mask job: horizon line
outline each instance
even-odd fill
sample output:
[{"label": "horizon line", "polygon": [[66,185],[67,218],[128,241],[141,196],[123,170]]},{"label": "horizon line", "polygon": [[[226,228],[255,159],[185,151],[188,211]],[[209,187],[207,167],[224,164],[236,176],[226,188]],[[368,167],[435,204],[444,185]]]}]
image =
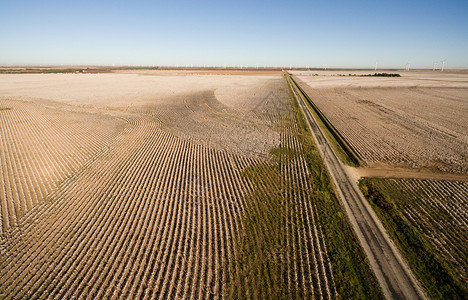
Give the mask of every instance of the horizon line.
[{"label": "horizon line", "polygon": [[169,64],[165,65],[147,64],[96,64],[0,64],[0,68],[80,68],[94,68],[117,69],[123,68],[128,69],[134,68],[139,69],[174,69],[178,70],[191,69],[208,69],[245,70],[315,70],[319,71],[336,70],[352,70],[377,71],[382,70],[411,72],[412,71],[440,71],[440,72],[452,70],[461,71],[468,70],[467,68],[446,68],[442,71],[440,67],[434,68],[412,68],[408,70],[404,68],[386,67],[378,68],[376,69],[372,67],[328,67],[292,66],[283,66],[279,65],[275,66],[245,65],[210,65],[206,64],[202,65],[190,64]]}]

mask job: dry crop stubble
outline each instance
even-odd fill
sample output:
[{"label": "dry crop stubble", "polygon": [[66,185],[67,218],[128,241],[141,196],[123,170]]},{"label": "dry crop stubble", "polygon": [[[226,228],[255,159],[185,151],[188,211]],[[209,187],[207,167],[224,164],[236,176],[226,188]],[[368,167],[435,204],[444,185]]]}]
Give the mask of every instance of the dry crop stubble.
[{"label": "dry crop stubble", "polygon": [[48,102],[38,100],[34,102],[28,101],[23,101],[13,98],[0,98],[0,106],[5,106],[10,109],[1,111],[0,121],[1,141],[1,168],[2,233],[12,226],[16,226],[19,219],[61,184],[66,178],[79,170],[88,161],[106,149],[117,135],[123,126],[122,122],[108,116],[87,113],[68,106],[50,106]]},{"label": "dry crop stubble", "polygon": [[399,179],[365,178],[360,181],[361,187],[376,211],[382,219],[385,226],[405,255],[431,297],[436,299],[463,298],[467,291],[466,287],[468,279],[466,275],[467,263],[467,253],[468,229],[466,224],[468,205],[466,197],[468,185],[466,182],[416,179]]},{"label": "dry crop stubble", "polygon": [[[13,133],[15,148],[9,144],[9,157],[32,155],[33,150],[17,150],[25,143],[36,146],[39,157],[29,163],[35,171],[34,163],[49,166],[58,172],[50,178],[33,175],[15,178],[16,170],[11,158],[2,160],[2,173],[9,178],[9,187],[20,181],[25,193],[37,182],[42,194],[25,215],[17,217],[15,225],[1,234],[0,293],[11,298],[72,297],[202,298],[229,296],[234,282],[248,272],[258,275],[254,281],[241,281],[239,288],[247,295],[267,295],[261,288],[262,276],[275,269],[286,289],[278,292],[275,280],[265,286],[283,296],[334,298],[341,292],[335,286],[333,267],[328,258],[328,243],[324,238],[311,183],[285,81],[281,76],[200,76],[101,74],[69,74],[64,75],[0,75],[0,94],[3,99],[19,99],[34,117],[29,120],[53,128],[40,132],[48,144],[34,143],[19,129],[20,123],[1,133],[3,137]],[[278,266],[270,270],[260,264],[247,271],[237,264],[251,258],[239,242],[251,224],[257,232],[261,228],[245,220],[250,217],[257,217],[280,230],[271,240],[285,246]],[[1,121],[10,124],[16,106],[15,102],[1,102],[0,106],[14,109],[0,111]],[[73,165],[76,156],[84,160],[68,173],[58,167]],[[89,158],[80,152],[88,153],[84,141],[94,150]],[[49,186],[51,180],[62,179],[62,184]],[[12,209],[2,201],[2,212]],[[96,142],[90,137],[101,130]],[[282,200],[272,207],[270,199]],[[263,204],[273,210],[258,210]],[[55,111],[44,118],[45,110]],[[260,256],[269,254],[255,249]],[[256,235],[246,235],[254,242]],[[277,207],[282,213],[276,219]],[[75,122],[75,117],[86,122]]]},{"label": "dry crop stubble", "polygon": [[[214,181],[213,175],[227,181],[233,179],[223,177],[223,173],[210,174],[215,165],[227,157],[205,147],[190,144],[158,129],[159,124],[148,119],[136,122],[135,126],[105,158],[100,160],[68,188],[58,192],[64,201],[51,200],[52,206],[63,204],[46,216],[38,216],[34,228],[44,230],[41,234],[45,239],[34,244],[32,249],[22,248],[27,260],[19,259],[28,265],[19,264],[9,270],[1,268],[9,273],[2,277],[10,287],[26,287],[27,297],[34,297],[38,295],[75,296],[80,294],[92,296],[115,295],[124,295],[128,292],[123,290],[129,272],[135,277],[149,271],[148,280],[144,282],[145,289],[140,290],[140,280],[127,287],[137,293],[146,292],[149,297],[174,293],[177,289],[169,284],[172,274],[192,274],[196,280],[194,288],[180,292],[195,296],[206,292],[205,288],[220,279],[211,271],[212,276],[208,276],[208,270],[213,270],[216,255],[203,245],[216,245],[230,229],[223,227],[213,231],[212,227],[215,217],[211,208],[216,202],[224,202],[230,196],[221,194]],[[185,272],[179,273],[173,259],[179,255],[193,257],[194,263],[186,266]],[[15,279],[10,275],[36,263],[41,272],[34,272],[33,278],[28,276]],[[154,247],[152,251],[139,251],[140,247]],[[12,289],[12,295],[22,296],[22,292]],[[138,242],[149,234],[147,244]],[[187,219],[194,223],[190,227],[182,221]],[[187,151],[192,154],[192,160],[185,159]],[[189,243],[190,247],[176,247],[182,243]],[[196,167],[188,169],[188,164],[194,162]],[[30,236],[23,231],[23,238]],[[10,257],[7,261],[19,261]],[[224,222],[219,225],[225,226],[230,222]],[[241,166],[247,164],[240,159]],[[141,253],[137,257],[130,253]],[[187,236],[192,236],[192,240],[187,240]],[[144,221],[152,218],[152,222]]]},{"label": "dry crop stubble", "polygon": [[[82,110],[100,111],[119,125],[123,119],[126,124],[112,144],[85,167],[72,173],[73,180],[48,191],[28,215],[21,218],[2,240],[1,290],[3,294],[15,297],[64,296],[86,295],[98,297],[108,295],[155,297],[159,296],[202,297],[211,294],[222,295],[224,278],[230,274],[222,268],[233,252],[232,238],[239,230],[238,216],[242,209],[243,194],[251,188],[249,182],[239,173],[249,165],[268,155],[264,145],[257,145],[263,133],[256,127],[248,128],[249,124],[263,124],[261,120],[237,117],[233,111],[214,101],[213,93],[188,93],[179,104],[170,101],[166,109],[161,104],[167,92],[153,94],[153,101],[146,96],[121,110],[114,101],[104,99],[102,87],[97,88],[98,101],[95,106],[89,106],[89,96],[94,91],[87,91],[83,97],[72,93],[78,88],[92,83],[72,82],[70,91],[52,90],[52,99],[56,100],[62,92],[69,93],[62,98],[79,105],[85,105]],[[51,136],[54,147],[61,150],[62,136]],[[213,88],[213,78],[199,78],[194,81],[203,83]],[[253,131],[247,137],[231,134],[238,129]],[[184,78],[171,78],[176,88],[184,84]],[[14,174],[11,167],[3,172],[6,177]],[[198,132],[197,128],[203,128],[203,122],[210,130]],[[43,93],[34,81],[31,88]],[[61,120],[55,116],[50,116],[51,123]],[[66,80],[54,78],[61,84],[66,86]],[[80,138],[68,137],[77,142],[83,142]],[[129,90],[142,86],[140,81]],[[17,155],[18,150],[12,149],[10,155]],[[50,101],[47,106],[61,105]],[[108,78],[104,78],[104,85],[109,84]],[[171,113],[180,114],[176,120]],[[231,78],[223,78],[229,85]],[[33,104],[43,109],[40,102]],[[267,82],[272,79],[268,78],[259,80]],[[265,144],[276,142],[273,138]],[[2,210],[9,207],[2,203]],[[134,103],[145,103],[144,107]],[[9,121],[3,115],[2,121]],[[226,128],[230,123],[234,128]],[[111,107],[105,108],[107,102]],[[157,105],[146,105],[153,102]]]},{"label": "dry crop stubble", "polygon": [[[228,280],[228,298],[241,298],[250,296],[256,298],[286,298],[295,297],[332,298],[337,296],[334,284],[333,273],[328,257],[321,226],[316,219],[316,208],[313,203],[307,167],[301,152],[301,146],[297,136],[297,127],[292,113],[288,109],[288,98],[282,100],[281,108],[276,103],[266,119],[276,120],[274,125],[280,133],[281,139],[279,147],[271,150],[276,159],[272,162],[259,162],[244,170],[243,175],[253,182],[254,188],[246,197],[242,222],[243,229],[236,243],[236,250],[232,263],[234,276]],[[261,102],[268,106],[271,95]]]},{"label": "dry crop stubble", "polygon": [[409,263],[430,297],[438,299],[463,298],[466,293],[466,223],[466,190],[468,130],[468,77],[466,73],[441,74],[432,72],[405,73],[402,78],[395,79],[339,76],[330,72],[321,76],[300,76],[302,88],[368,165],[368,169],[352,169],[355,173],[368,176],[403,177],[399,179],[362,178],[360,182],[361,189],[371,203],[394,241]]},{"label": "dry crop stubble", "polygon": [[352,81],[352,86],[347,88],[348,77],[341,80],[331,77],[325,78],[316,83],[313,77],[299,77],[305,90],[311,99],[322,111],[363,160],[371,166],[375,163],[383,162],[393,166],[417,169],[421,168],[441,172],[467,174],[468,170],[466,147],[468,143],[467,131],[468,117],[468,82],[460,82],[440,84],[435,80],[426,80],[422,86],[416,79],[403,78],[382,81],[380,87],[376,87],[376,79],[357,78],[360,82]]}]

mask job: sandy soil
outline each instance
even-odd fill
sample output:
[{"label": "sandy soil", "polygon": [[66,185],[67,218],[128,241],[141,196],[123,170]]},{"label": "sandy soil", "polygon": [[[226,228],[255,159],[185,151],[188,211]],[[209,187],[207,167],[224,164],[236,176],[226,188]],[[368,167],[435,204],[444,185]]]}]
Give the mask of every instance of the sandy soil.
[{"label": "sandy soil", "polygon": [[459,74],[420,72],[407,72],[401,78],[341,77],[325,73],[321,76],[302,76],[298,77],[309,96],[353,147],[363,160],[370,165],[383,162],[399,168],[424,169],[431,169],[436,172],[467,174],[468,170],[467,158],[468,138],[468,74]]},{"label": "sandy soil", "polygon": [[107,149],[117,137],[125,129],[125,123],[120,120],[109,115],[89,112],[72,106],[50,101],[38,100],[34,102],[20,100],[16,98],[0,98],[0,200],[1,204],[0,223],[0,233],[15,225],[19,219],[71,176],[84,167],[91,160]]},{"label": "sandy soil", "polygon": [[[9,218],[0,232],[0,298],[107,298],[190,299],[225,298],[226,282],[232,282],[245,271],[235,269],[238,253],[237,238],[243,229],[242,217],[251,196],[265,192],[265,199],[276,198],[281,193],[288,204],[287,222],[278,222],[287,237],[284,242],[290,247],[281,252],[287,267],[282,271],[288,279],[288,295],[318,295],[331,299],[337,297],[332,268],[313,201],[313,189],[302,152],[286,82],[282,76],[170,75],[166,76],[119,74],[67,74],[63,75],[0,75],[0,204],[2,221]],[[279,145],[290,148],[296,158],[289,158],[288,152],[281,154],[281,168],[270,160],[269,150]],[[266,184],[259,184],[242,173],[249,167],[259,171]],[[55,176],[46,176],[40,167],[54,166]],[[38,203],[28,203],[28,193],[37,195]],[[87,143],[97,150],[86,157]],[[285,185],[297,187],[297,192],[285,192]],[[24,214],[16,214],[17,207],[29,210]],[[256,291],[249,288],[245,293],[252,296]],[[69,173],[68,165],[77,165]],[[84,161],[74,162],[78,156]]]},{"label": "sandy soil", "polygon": [[279,145],[279,133],[275,130],[272,119],[268,117],[272,112],[284,110],[284,99],[278,99],[279,95],[288,95],[282,76],[236,76],[220,75],[212,76],[167,74],[163,75],[108,74],[24,74],[12,75],[0,74],[0,143],[2,150],[0,164],[2,210],[0,214],[1,232],[16,224],[21,217],[39,203],[65,180],[78,171],[97,155],[108,149],[111,143],[137,120],[148,117],[154,119],[162,130],[174,137],[192,143],[257,159],[270,159],[269,150]]},{"label": "sandy soil", "polygon": [[366,177],[396,178],[408,178],[421,179],[442,180],[446,180],[459,181],[468,182],[468,175],[463,174],[443,173],[434,172],[433,170],[421,169],[416,170],[414,169],[400,168],[389,166],[384,166],[384,164],[380,164],[383,165],[379,167],[363,168],[359,168],[347,167],[350,173],[353,177],[356,182],[361,178]]},{"label": "sandy soil", "polygon": [[[27,98],[41,98],[78,105],[83,105],[107,107],[127,107],[163,101],[169,97],[207,90],[216,90],[216,93],[225,94],[222,90],[235,88],[243,97],[250,94],[250,99],[244,99],[248,101],[258,97],[258,91],[273,77],[269,76],[215,76],[211,77],[192,75],[169,75],[139,76],[135,74],[20,74],[14,75],[0,74],[0,95]],[[221,102],[232,100],[225,98]],[[264,91],[267,95],[270,91]],[[230,95],[236,98],[237,95]]]},{"label": "sandy soil", "polygon": [[[218,148],[225,148],[245,154],[268,155],[268,151],[278,143],[278,134],[268,127],[270,121],[261,119],[262,107],[275,104],[272,98],[279,87],[278,83],[283,80],[281,76],[265,76],[251,75],[247,76],[225,75],[175,75],[165,70],[158,75],[140,76],[136,74],[36,74],[0,75],[0,97],[34,101],[42,99],[64,103],[77,107],[91,108],[111,111],[129,111],[140,112],[144,110],[160,119],[164,126],[171,129],[173,133],[182,137],[190,136],[204,142],[208,141]],[[198,97],[202,94],[209,97]],[[228,118],[230,123],[226,126]]]}]

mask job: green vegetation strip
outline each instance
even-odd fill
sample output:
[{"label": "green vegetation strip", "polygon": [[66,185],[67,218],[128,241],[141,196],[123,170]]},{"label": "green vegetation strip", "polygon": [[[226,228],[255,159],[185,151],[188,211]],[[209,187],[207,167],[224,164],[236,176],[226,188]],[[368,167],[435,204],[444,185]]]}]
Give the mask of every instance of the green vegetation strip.
[{"label": "green vegetation strip", "polygon": [[417,197],[399,189],[395,188],[389,184],[387,179],[375,178],[362,178],[359,183],[361,190],[372,206],[381,220],[385,228],[400,250],[405,256],[414,272],[425,288],[431,298],[436,299],[467,299],[468,289],[455,274],[448,264],[439,256],[434,248],[421,232],[410,223],[403,215],[404,203],[410,201],[418,201]]},{"label": "green vegetation strip", "polygon": [[[336,290],[332,296],[341,299],[383,299],[383,295],[377,280],[371,269],[366,256],[340,202],[335,193],[328,173],[315,144],[304,117],[295,98],[290,90],[291,103],[298,129],[294,133],[302,144],[302,151],[292,149],[284,145],[271,151],[276,160],[268,163],[256,164],[244,170],[243,175],[252,182],[254,189],[245,199],[243,216],[241,217],[242,229],[234,243],[234,255],[231,259],[227,287],[225,294],[228,299],[306,299],[320,297],[317,290],[303,287],[312,283],[302,281],[294,269],[298,262],[294,262],[294,254],[298,247],[303,249],[308,246],[303,242],[294,238],[304,226],[317,226],[313,224],[303,224],[298,216],[301,212],[298,201],[312,201],[316,209],[315,214],[316,221],[320,224],[333,274],[333,279],[327,274],[328,280],[333,280]],[[306,160],[308,170],[310,174],[310,190],[304,191],[298,186],[289,181],[284,173],[285,165],[294,161],[299,156]],[[307,199],[297,199],[303,195]],[[314,272],[313,276],[320,276]],[[293,240],[297,241],[292,245]]]},{"label": "green vegetation strip", "polygon": [[323,228],[325,241],[327,245],[328,254],[332,264],[334,279],[340,299],[383,299],[384,297],[379,285],[377,279],[371,269],[366,256],[354,231],[342,205],[334,192],[334,188],[327,170],[317,148],[302,112],[296,99],[291,92],[292,104],[299,130],[299,138],[302,144],[306,162],[311,176],[314,197],[317,207],[319,221]]},{"label": "green vegetation strip", "polygon": [[400,77],[400,74],[396,73],[375,73],[372,75],[360,75],[363,76],[380,77]]},{"label": "green vegetation strip", "polygon": [[[333,150],[341,160],[343,162],[348,165],[356,167],[359,166],[359,165],[355,164],[346,153],[326,126],[321,120],[309,102],[305,102],[305,103],[309,110],[312,114],[318,125],[326,137],[327,140],[331,146]],[[361,166],[363,164],[361,160],[360,164]]]},{"label": "green vegetation strip", "polygon": [[255,189],[245,200],[244,214],[242,218],[243,229],[236,243],[235,248],[236,253],[233,264],[234,275],[229,282],[227,295],[229,299],[286,299],[291,298],[291,294],[302,296],[300,291],[292,291],[287,287],[288,280],[287,261],[293,250],[287,247],[288,231],[286,227],[287,217],[287,208],[291,203],[282,191],[281,185],[282,177],[278,165],[272,164],[260,164],[249,167],[242,174],[253,182]]},{"label": "green vegetation strip", "polygon": [[[318,118],[325,127],[328,132],[324,132],[326,133],[328,139],[331,135],[333,138],[332,145],[335,141],[339,146],[339,150],[334,152],[344,152],[345,156],[344,162],[345,162],[353,166],[361,166],[362,162],[356,153],[348,143],[346,140],[333,125],[328,119],[321,111],[313,102],[292,77],[290,75],[290,79],[306,101],[308,105],[312,108],[312,112],[314,113],[314,117],[318,117]],[[342,159],[342,161],[344,156],[340,155]],[[335,151],[337,147],[334,147]]]}]

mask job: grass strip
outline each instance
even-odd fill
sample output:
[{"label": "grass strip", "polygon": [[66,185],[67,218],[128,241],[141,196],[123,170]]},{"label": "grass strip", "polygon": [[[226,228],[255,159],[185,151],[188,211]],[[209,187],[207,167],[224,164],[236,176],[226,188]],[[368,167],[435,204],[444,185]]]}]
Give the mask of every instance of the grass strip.
[{"label": "grass strip", "polygon": [[366,256],[363,250],[341,203],[334,192],[334,188],[329,175],[315,143],[304,116],[294,95],[290,89],[290,96],[292,100],[292,106],[295,113],[299,131],[298,135],[303,147],[304,154],[310,174],[313,188],[312,192],[316,202],[318,218],[322,228],[330,260],[332,265],[334,278],[338,294],[338,298],[345,299],[383,299],[384,297],[379,285],[377,279],[371,269]]},{"label": "grass strip", "polygon": [[[424,235],[405,218],[402,212],[404,204],[411,195],[407,195],[404,191],[393,187],[387,183],[386,179],[376,178],[364,178],[359,181],[359,185],[363,193],[381,220],[385,228],[402,253],[408,261],[412,269],[426,290],[430,298],[437,299],[467,299],[468,289],[458,278],[448,264],[437,253],[435,249]],[[418,201],[418,199],[413,199],[413,201]]]},{"label": "grass strip", "polygon": [[357,167],[363,164],[362,160],[358,156],[357,154],[334,126],[315,104],[313,102],[297,83],[291,75],[290,78],[297,88],[302,94],[306,100],[306,104],[310,107],[315,119],[319,121],[319,125],[326,136],[331,145],[342,161],[349,165]]},{"label": "grass strip", "polygon": [[[332,297],[340,299],[383,299],[384,297],[377,280],[371,269],[364,252],[345,212],[335,193],[331,180],[319,153],[304,117],[290,89],[290,108],[295,115],[286,118],[291,122],[295,122],[298,128],[292,132],[283,134],[294,134],[299,140],[303,149],[292,149],[291,146],[283,145],[270,151],[275,160],[256,164],[245,169],[242,174],[253,184],[253,190],[244,197],[244,209],[241,218],[242,228],[234,240],[234,251],[227,268],[230,273],[227,277],[226,288],[223,294],[229,299],[308,299],[320,297],[320,292],[325,292],[324,287],[318,287],[317,283],[303,282],[301,274],[297,272],[296,268],[300,262],[296,261],[299,249],[305,250],[307,246],[305,240],[297,239],[305,226],[320,226],[323,239],[327,249],[325,264],[330,262],[334,279],[326,275],[329,281],[333,280],[334,289]],[[288,180],[289,176],[282,171],[290,169],[285,166],[296,161],[298,157],[305,160],[310,174],[310,189],[303,191],[300,186]],[[302,224],[299,215],[303,213],[299,208],[297,201],[313,201],[315,224]],[[306,193],[307,199],[297,198],[297,196]],[[312,277],[319,275],[314,273]]]},{"label": "grass strip", "polygon": [[287,259],[290,249],[286,248],[287,232],[285,226],[287,219],[287,200],[281,192],[281,175],[278,166],[274,164],[259,164],[250,167],[243,171],[243,175],[251,180],[255,187],[254,191],[246,197],[242,222],[243,227],[235,244],[236,253],[232,265],[233,276],[228,284],[228,289],[226,294],[228,299],[286,299],[291,298],[290,292],[287,286]]}]

